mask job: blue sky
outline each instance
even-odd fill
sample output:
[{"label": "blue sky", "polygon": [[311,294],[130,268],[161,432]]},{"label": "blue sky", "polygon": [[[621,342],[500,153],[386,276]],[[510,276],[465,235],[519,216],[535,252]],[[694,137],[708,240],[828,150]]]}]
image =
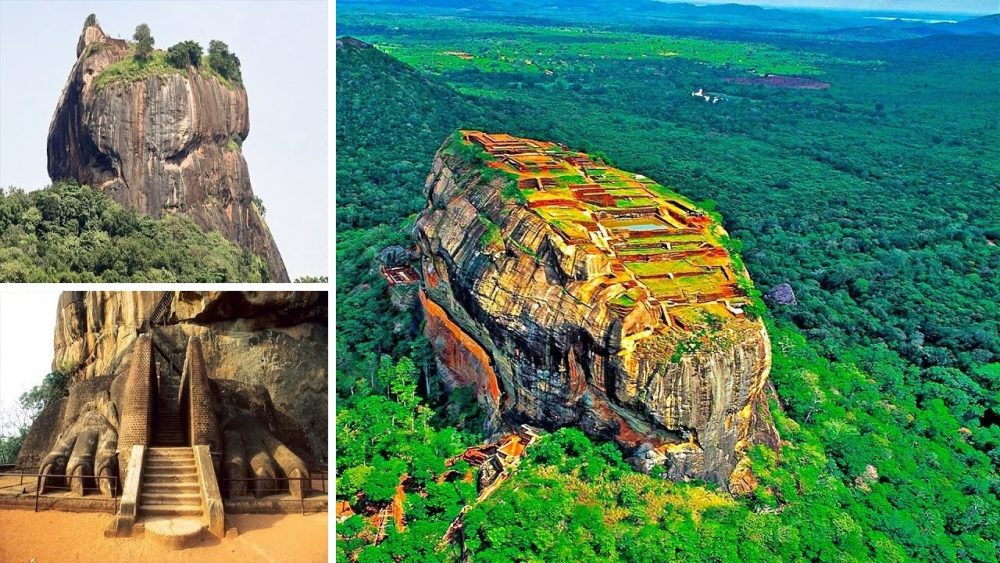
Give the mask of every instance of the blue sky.
[{"label": "blue sky", "polygon": [[1000,12],[1000,0],[834,0],[763,0],[759,1],[731,0],[691,0],[686,3],[701,4],[723,4],[730,3],[789,8],[827,8],[891,12],[895,11],[904,12],[952,13],[983,14],[990,14]]},{"label": "blue sky", "polygon": [[13,432],[13,428],[4,427],[5,419],[12,412],[22,394],[41,382],[45,374],[50,371],[54,353],[53,341],[58,309],[58,302],[62,289],[49,285],[6,285],[0,293],[0,433]]},{"label": "blue sky", "polygon": [[328,274],[328,36],[327,6],[322,0],[285,0],[272,2],[188,1],[105,2],[0,0],[0,186],[16,186],[31,190],[47,186],[46,141],[49,123],[76,56],[76,46],[86,14],[94,12],[105,32],[113,37],[130,38],[137,24],[147,22],[160,49],[182,40],[195,39],[206,49],[210,39],[221,39],[240,59],[249,99],[250,134],[243,146],[254,192],[264,200],[269,225],[291,277]]}]

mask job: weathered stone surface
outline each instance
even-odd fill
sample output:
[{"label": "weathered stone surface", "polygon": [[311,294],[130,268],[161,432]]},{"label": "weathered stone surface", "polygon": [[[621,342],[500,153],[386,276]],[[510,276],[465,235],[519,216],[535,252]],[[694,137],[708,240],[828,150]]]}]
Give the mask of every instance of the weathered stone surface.
[{"label": "weathered stone surface", "polygon": [[[273,405],[273,432],[308,462],[326,458],[327,444],[328,377],[327,350],[327,296],[325,292],[187,292],[175,292],[157,330],[157,344],[180,364],[185,356],[189,337],[200,337],[207,375],[217,382],[231,381],[248,387],[261,386]],[[65,292],[60,299],[57,316],[53,367],[73,371],[75,379],[87,379],[98,375],[126,373],[131,359],[130,349],[162,294],[158,292]]]},{"label": "weathered stone surface", "polygon": [[768,303],[774,305],[796,305],[797,302],[793,288],[787,283],[782,283],[768,291],[764,296]]},{"label": "weathered stone surface", "polygon": [[[219,397],[218,425],[225,439],[236,426],[248,427],[258,442],[265,441],[267,455],[278,458],[279,466],[297,471],[327,460],[328,375],[327,370],[327,297],[325,292],[170,292],[161,318],[155,322],[156,344],[181,367],[191,336],[198,337],[213,395]],[[69,371],[73,375],[70,396],[57,402],[41,413],[29,432],[18,459],[18,467],[36,469],[55,448],[64,454],[52,457],[51,463],[68,464],[78,435],[86,431],[97,431],[100,437],[94,462],[98,470],[104,451],[117,436],[125,386],[137,338],[164,294],[160,292],[66,292],[60,298],[57,315],[53,368]],[[233,420],[252,418],[257,425],[230,425]],[[161,361],[157,373],[169,373],[170,367]],[[288,447],[301,462],[281,450],[280,443]]]},{"label": "weathered stone surface", "polygon": [[238,149],[231,148],[231,139],[245,140],[249,133],[249,116],[246,90],[238,84],[228,87],[215,78],[204,76],[194,69],[135,82],[121,81],[98,89],[94,81],[102,71],[130,54],[124,41],[108,38],[97,25],[85,28],[77,47],[78,60],[72,68],[51,123],[48,138],[48,172],[53,181],[71,178],[104,191],[121,204],[157,218],[166,213],[184,213],[206,230],[213,230],[267,260],[272,281],[289,281],[284,265],[266,224],[252,204],[253,195],[245,160]]},{"label": "weathered stone surface", "polygon": [[[593,435],[616,440],[644,470],[663,463],[672,478],[702,478],[726,485],[751,444],[763,443],[776,448],[778,441],[764,395],[771,360],[769,339],[762,323],[725,304],[735,312],[705,338],[668,325],[666,304],[644,297],[626,308],[612,301],[622,294],[621,271],[606,256],[569,242],[533,210],[501,195],[507,180],[502,176],[484,180],[482,167],[443,149],[439,152],[426,185],[429,204],[416,223],[415,233],[422,255],[426,332],[454,385],[474,385],[496,432],[500,425],[527,422],[548,428],[575,425]],[[698,350],[675,354],[678,347],[697,339]],[[499,235],[487,232],[492,224]]]}]

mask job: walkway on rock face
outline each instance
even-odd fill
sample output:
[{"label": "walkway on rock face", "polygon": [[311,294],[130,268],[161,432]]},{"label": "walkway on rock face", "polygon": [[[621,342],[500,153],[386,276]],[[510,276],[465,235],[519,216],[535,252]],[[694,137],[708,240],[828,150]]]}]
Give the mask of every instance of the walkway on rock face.
[{"label": "walkway on rock face", "polygon": [[0,561],[37,561],[41,563],[65,561],[122,561],[168,563],[186,563],[190,561],[209,561],[251,563],[325,563],[328,559],[328,518],[326,512],[307,515],[226,515],[227,527],[237,527],[241,533],[236,537],[219,540],[208,536],[199,546],[173,552],[142,538],[105,538],[102,533],[113,517],[109,514],[81,513],[0,509]]}]

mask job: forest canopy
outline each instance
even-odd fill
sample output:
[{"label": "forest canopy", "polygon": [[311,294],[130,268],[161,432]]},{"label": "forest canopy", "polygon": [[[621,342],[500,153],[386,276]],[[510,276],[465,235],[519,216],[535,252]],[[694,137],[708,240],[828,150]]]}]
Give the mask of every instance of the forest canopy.
[{"label": "forest canopy", "polygon": [[15,188],[0,191],[0,282],[213,282],[264,282],[268,280],[267,267],[262,259],[228,241],[217,232],[206,233],[188,218],[168,214],[160,221],[124,208],[99,191],[73,183],[58,183],[40,190],[28,192]]}]

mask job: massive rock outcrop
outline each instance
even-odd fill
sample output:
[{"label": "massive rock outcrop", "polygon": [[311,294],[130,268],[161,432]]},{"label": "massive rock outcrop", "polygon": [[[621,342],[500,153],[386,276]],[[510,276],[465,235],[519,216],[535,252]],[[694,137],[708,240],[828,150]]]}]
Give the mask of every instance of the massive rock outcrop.
[{"label": "massive rock outcrop", "polygon": [[425,331],[439,355],[441,368],[453,385],[474,385],[495,429],[525,421],[548,428],[575,425],[594,435],[616,440],[642,469],[665,464],[672,478],[704,478],[743,492],[753,484],[744,452],[758,442],[776,448],[778,441],[764,395],[772,357],[764,324],[753,315],[747,274],[724,247],[728,239],[718,222],[686,199],[641,176],[626,173],[552,143],[463,130],[438,151],[426,188],[429,204],[414,228],[422,258]]},{"label": "massive rock outcrop", "polygon": [[[327,296],[325,292],[94,292],[64,292],[58,303],[53,367],[72,374],[71,395],[45,409],[33,425],[17,461],[19,467],[36,468],[52,450],[66,450],[65,462],[82,435],[101,438],[117,427],[128,395],[124,388],[138,356],[135,352],[144,335],[153,334],[158,373],[169,377],[189,363],[190,343],[194,340],[218,405],[218,426],[228,449],[235,441],[271,444],[278,453],[285,444],[310,467],[327,460],[328,375],[327,352]],[[272,444],[272,434],[281,444]]]},{"label": "massive rock outcrop", "polygon": [[108,38],[96,24],[84,29],[77,46],[78,58],[71,71],[51,123],[48,138],[48,173],[53,181],[72,179],[102,190],[122,204],[159,219],[165,213],[184,213],[204,229],[217,231],[231,241],[267,260],[271,281],[288,281],[286,270],[269,229],[255,207],[247,167],[239,147],[249,132],[248,96],[241,84],[225,84],[216,77],[190,67],[184,71],[166,71],[140,80],[122,79],[99,86],[99,78],[106,69],[132,55],[125,41]]}]

